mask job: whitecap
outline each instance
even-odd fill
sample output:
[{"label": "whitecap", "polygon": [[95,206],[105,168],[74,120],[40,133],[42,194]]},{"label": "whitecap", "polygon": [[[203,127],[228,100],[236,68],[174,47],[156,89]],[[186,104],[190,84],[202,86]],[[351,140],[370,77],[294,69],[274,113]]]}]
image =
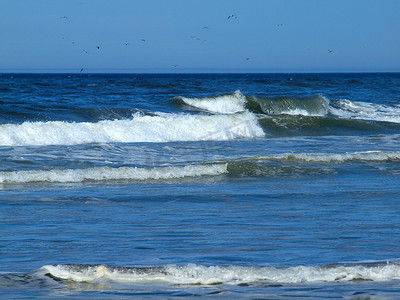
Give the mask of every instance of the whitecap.
[{"label": "whitecap", "polygon": [[74,122],[53,121],[45,122],[25,122],[21,124],[10,124],[0,125],[0,146],[51,145],[70,145],[92,143],[122,142],[122,143],[145,142],[199,141],[216,140],[229,140],[239,138],[248,138],[263,137],[264,133],[255,116],[248,112],[228,115],[210,115],[166,114],[152,116],[140,114],[135,114],[132,119],[120,120],[106,120],[95,123],[85,122],[78,123]]},{"label": "whitecap", "polygon": [[264,282],[286,284],[291,284],[321,282],[329,283],[338,282],[350,282],[355,280],[382,281],[400,280],[400,265],[395,263],[388,264],[371,266],[365,265],[343,265],[318,267],[308,266],[298,266],[285,268],[247,266],[207,266],[191,264],[185,266],[169,265],[161,267],[136,268],[132,267],[111,267],[103,265],[47,265],[42,267],[41,270],[52,277],[59,279],[80,282],[101,282],[105,280],[111,280],[117,282],[143,282],[147,281],[151,282],[158,281],[174,284],[200,284],[204,285],[217,284],[227,284],[260,283]]},{"label": "whitecap", "polygon": [[199,109],[209,112],[223,114],[231,114],[245,111],[246,97],[239,91],[235,91],[234,93],[210,97],[196,98],[177,97],[180,99],[186,104]]},{"label": "whitecap", "polygon": [[171,179],[189,177],[214,176],[227,173],[227,164],[204,164],[202,165],[194,165],[148,168],[126,167],[113,168],[111,167],[101,167],[84,169],[44,170],[17,171],[7,172],[0,172],[0,183],[17,183],[40,182],[77,182],[92,181],[115,180],[148,180]]}]

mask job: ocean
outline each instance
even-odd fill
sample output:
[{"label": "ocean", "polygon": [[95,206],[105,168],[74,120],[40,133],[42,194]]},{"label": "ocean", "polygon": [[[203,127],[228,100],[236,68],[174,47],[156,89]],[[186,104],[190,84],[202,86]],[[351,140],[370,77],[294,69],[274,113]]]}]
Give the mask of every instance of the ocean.
[{"label": "ocean", "polygon": [[43,298],[130,298],[315,299],[400,299],[400,73],[318,74],[21,74],[2,73],[0,79],[0,299]]}]

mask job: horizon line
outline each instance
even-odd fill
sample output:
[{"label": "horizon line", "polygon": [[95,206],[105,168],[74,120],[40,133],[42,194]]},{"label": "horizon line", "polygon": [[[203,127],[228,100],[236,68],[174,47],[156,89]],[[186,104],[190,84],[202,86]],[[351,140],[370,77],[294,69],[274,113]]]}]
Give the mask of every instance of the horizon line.
[{"label": "horizon line", "polygon": [[280,69],[275,69],[260,68],[256,69],[240,68],[0,68],[0,74],[11,74],[9,73],[18,74],[48,74],[52,73],[57,74],[197,74],[195,73],[202,74],[247,74],[252,73],[257,74],[265,74],[269,73],[278,74],[299,73],[297,74],[318,73],[400,73],[400,69],[374,69],[307,69],[289,69],[284,68]]}]

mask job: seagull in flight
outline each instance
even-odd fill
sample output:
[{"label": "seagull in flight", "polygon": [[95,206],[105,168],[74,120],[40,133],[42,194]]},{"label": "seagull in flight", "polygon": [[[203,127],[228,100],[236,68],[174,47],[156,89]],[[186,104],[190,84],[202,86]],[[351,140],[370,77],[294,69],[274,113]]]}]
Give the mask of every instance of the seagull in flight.
[{"label": "seagull in flight", "polygon": [[233,14],[232,14],[228,16],[227,20],[231,19],[229,18],[233,18],[237,19],[237,15]]}]

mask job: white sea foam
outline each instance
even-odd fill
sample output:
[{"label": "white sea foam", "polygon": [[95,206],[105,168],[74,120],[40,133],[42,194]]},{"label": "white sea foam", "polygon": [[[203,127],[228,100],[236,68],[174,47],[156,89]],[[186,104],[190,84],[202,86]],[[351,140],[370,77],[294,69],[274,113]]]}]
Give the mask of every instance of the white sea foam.
[{"label": "white sea foam", "polygon": [[158,281],[176,284],[201,284],[205,285],[214,284],[233,284],[267,282],[289,284],[319,282],[347,282],[355,280],[384,281],[400,280],[400,265],[393,263],[373,266],[359,265],[348,266],[344,265],[324,267],[314,267],[300,266],[288,268],[261,267],[223,266],[204,266],[191,264],[184,266],[168,265],[163,267],[149,268],[118,268],[101,265],[90,266],[70,265],[48,265],[41,268],[42,272],[49,274],[56,278],[78,282],[101,282],[105,280],[110,280],[118,282],[131,282]]},{"label": "white sea foam", "polygon": [[245,138],[262,137],[264,133],[255,116],[249,112],[227,115],[214,115],[210,116],[204,115],[166,114],[155,116],[146,116],[139,114],[128,120],[107,120],[94,123],[84,122],[80,123],[56,121],[50,122],[26,122],[22,124],[12,124],[0,125],[0,146],[49,145],[69,145],[89,143],[124,142],[159,142],[182,141],[223,140],[228,140],[238,138]]},{"label": "white sea foam", "polygon": [[189,177],[212,176],[220,175],[227,172],[227,164],[205,164],[203,165],[189,165],[181,167],[177,166],[173,167],[142,168],[130,167],[110,168],[112,167],[101,167],[85,169],[48,170],[0,172],[0,183],[16,183],[39,182],[74,182],[112,180],[136,180],[159,179],[169,179]]},{"label": "white sea foam", "polygon": [[254,160],[258,159],[263,160],[296,160],[308,162],[321,162],[325,163],[334,162],[341,163],[339,162],[362,161],[377,161],[400,160],[400,151],[366,151],[362,152],[338,153],[286,153],[282,154],[261,156],[254,158],[249,158],[250,160]]},{"label": "white sea foam", "polygon": [[330,112],[335,115],[342,118],[357,119],[369,120],[374,121],[383,121],[387,122],[400,123],[400,107],[393,107],[371,103],[363,102],[355,102],[345,99],[338,101],[339,106],[338,108],[330,107]]},{"label": "white sea foam", "polygon": [[194,98],[178,97],[187,104],[191,106],[195,107],[199,109],[214,113],[229,114],[241,112],[245,112],[246,97],[239,91],[237,91],[232,94],[229,94],[212,97]]}]

